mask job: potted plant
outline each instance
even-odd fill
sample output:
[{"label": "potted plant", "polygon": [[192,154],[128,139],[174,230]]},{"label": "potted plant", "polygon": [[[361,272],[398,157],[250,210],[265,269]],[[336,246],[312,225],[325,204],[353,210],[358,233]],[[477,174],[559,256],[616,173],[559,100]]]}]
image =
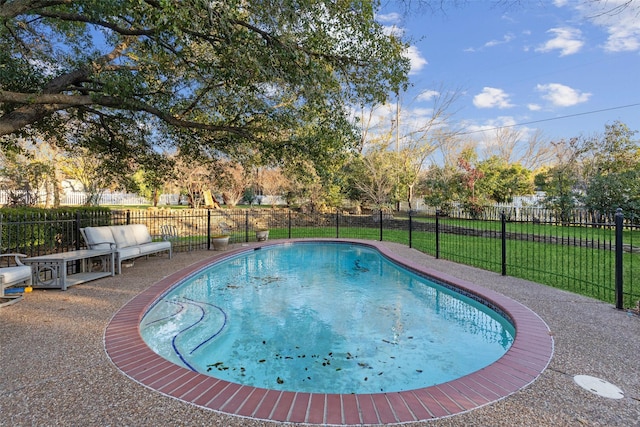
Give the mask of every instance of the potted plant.
[{"label": "potted plant", "polygon": [[215,236],[211,236],[211,243],[213,247],[213,249],[217,251],[221,251],[227,249],[227,248],[229,241],[230,236],[228,235],[213,235]]},{"label": "potted plant", "polygon": [[255,230],[256,234],[256,240],[259,241],[265,241],[268,239],[269,231],[270,230],[266,229],[262,228],[264,229],[257,229]]}]

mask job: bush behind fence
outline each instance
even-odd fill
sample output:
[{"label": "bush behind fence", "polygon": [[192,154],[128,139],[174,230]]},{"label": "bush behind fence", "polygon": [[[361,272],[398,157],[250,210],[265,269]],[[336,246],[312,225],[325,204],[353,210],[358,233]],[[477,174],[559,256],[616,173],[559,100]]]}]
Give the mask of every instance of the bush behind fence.
[{"label": "bush behind fence", "polygon": [[638,226],[619,217],[595,222],[587,215],[577,214],[562,221],[556,216],[515,216],[506,211],[488,213],[482,219],[472,218],[461,212],[449,212],[446,217],[436,212],[432,214],[394,214],[378,211],[365,215],[352,215],[339,211],[331,213],[305,213],[284,209],[208,209],[190,210],[149,209],[88,212],[84,211],[43,214],[0,214],[0,251],[26,253],[29,257],[84,248],[79,232],[80,227],[137,223],[146,225],[155,239],[162,239],[162,226],[170,225],[178,232],[172,238],[174,251],[211,250],[210,238],[218,234],[229,234],[231,243],[256,241],[256,230],[270,229],[270,239],[319,237],[382,240],[404,244],[436,257],[475,266],[502,274],[519,277],[590,296],[615,304],[619,308],[635,306],[640,298],[640,263],[638,259],[640,248],[636,246]]}]

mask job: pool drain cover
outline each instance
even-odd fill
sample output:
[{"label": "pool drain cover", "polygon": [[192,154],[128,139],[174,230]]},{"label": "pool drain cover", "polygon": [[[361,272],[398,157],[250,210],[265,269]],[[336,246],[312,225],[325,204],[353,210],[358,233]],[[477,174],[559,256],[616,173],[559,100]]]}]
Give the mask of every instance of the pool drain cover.
[{"label": "pool drain cover", "polygon": [[602,379],[586,375],[575,375],[574,380],[578,385],[591,392],[600,396],[613,399],[622,399],[624,395],[621,389],[614,385]]}]

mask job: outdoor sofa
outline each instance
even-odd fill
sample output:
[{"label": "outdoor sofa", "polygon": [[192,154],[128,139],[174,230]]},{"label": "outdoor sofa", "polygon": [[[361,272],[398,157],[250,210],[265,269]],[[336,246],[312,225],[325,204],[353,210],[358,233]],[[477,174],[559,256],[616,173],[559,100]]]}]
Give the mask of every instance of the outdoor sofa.
[{"label": "outdoor sofa", "polygon": [[170,241],[158,241],[154,242],[150,233],[146,225],[142,224],[129,224],[129,225],[86,227],[80,230],[88,249],[115,249],[116,274],[121,274],[121,269],[122,261],[141,257],[163,252],[167,251],[170,260],[172,256],[172,245]]}]

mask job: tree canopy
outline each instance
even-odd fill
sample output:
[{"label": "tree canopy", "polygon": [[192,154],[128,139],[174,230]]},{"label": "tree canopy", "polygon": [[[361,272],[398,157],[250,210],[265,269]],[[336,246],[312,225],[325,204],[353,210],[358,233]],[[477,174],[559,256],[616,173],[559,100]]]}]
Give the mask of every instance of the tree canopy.
[{"label": "tree canopy", "polygon": [[0,147],[9,146],[16,136],[54,135],[69,131],[70,124],[94,136],[89,143],[105,151],[116,151],[123,156],[163,143],[195,153],[204,147],[231,156],[259,150],[264,159],[274,159],[291,154],[320,155],[328,149],[342,147],[357,139],[346,113],[348,105],[381,102],[407,84],[409,61],[403,54],[407,46],[397,35],[389,34],[373,19],[380,2],[373,0],[335,1],[331,0],[180,0],[0,0]]},{"label": "tree canopy", "polygon": [[604,135],[594,137],[587,141],[594,153],[585,166],[586,186],[583,201],[588,209],[607,215],[613,215],[617,208],[622,208],[626,215],[637,217],[640,213],[640,148],[638,140],[633,138],[636,132],[629,129],[624,123],[615,122],[610,125],[606,125]]}]

